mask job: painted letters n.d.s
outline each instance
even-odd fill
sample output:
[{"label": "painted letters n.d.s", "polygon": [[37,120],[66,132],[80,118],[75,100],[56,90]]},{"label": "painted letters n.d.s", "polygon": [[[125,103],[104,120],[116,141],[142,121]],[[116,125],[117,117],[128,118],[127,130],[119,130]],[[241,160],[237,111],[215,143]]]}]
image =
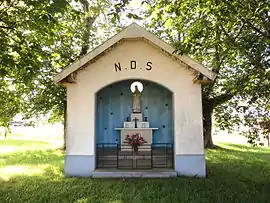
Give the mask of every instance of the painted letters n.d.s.
[{"label": "painted letters n.d.s", "polygon": [[140,64],[136,61],[134,60],[132,60],[128,63],[130,64],[125,64],[123,65],[119,62],[115,62],[114,67],[116,72],[124,70],[137,70],[135,69],[145,70],[149,71],[153,69],[152,68],[153,63],[150,61],[149,61],[142,65],[143,64],[138,65]]}]

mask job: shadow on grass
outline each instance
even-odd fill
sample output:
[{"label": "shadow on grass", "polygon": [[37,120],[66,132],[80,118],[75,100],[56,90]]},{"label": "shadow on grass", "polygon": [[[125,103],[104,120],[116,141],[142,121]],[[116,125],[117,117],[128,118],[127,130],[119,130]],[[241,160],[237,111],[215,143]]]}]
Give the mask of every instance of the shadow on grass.
[{"label": "shadow on grass", "polygon": [[207,164],[208,178],[204,179],[184,178],[184,177],[168,179],[102,179],[80,178],[64,178],[62,174],[63,154],[53,150],[30,152],[33,154],[16,154],[21,160],[16,159],[6,164],[39,163],[48,163],[57,167],[48,167],[43,174],[39,176],[17,176],[2,184],[0,188],[0,202],[94,202],[178,202],[203,202],[208,203],[215,202],[241,202],[245,203],[254,202],[265,202],[269,201],[270,181],[270,162],[269,157],[261,157],[261,153],[241,151],[237,145],[233,145],[234,149],[226,148],[226,145],[218,149],[212,150],[207,150]]},{"label": "shadow on grass", "polygon": [[22,146],[26,146],[26,147],[30,145],[48,145],[49,143],[47,142],[35,140],[29,140],[23,139],[19,140],[19,139],[14,140],[14,139],[11,140],[7,139],[3,139],[5,140],[0,140],[0,145],[4,146],[5,145],[10,145],[14,147]]},{"label": "shadow on grass", "polygon": [[265,163],[267,165],[270,161],[270,148],[254,147],[243,145],[231,144],[227,144],[227,143],[220,146],[216,149],[215,150],[211,149],[206,151],[206,153],[210,159],[219,159],[222,163],[224,158],[225,159],[229,159],[229,160],[234,162],[235,161],[240,162],[242,161],[247,163],[251,163],[256,162],[256,163],[261,162]]},{"label": "shadow on grass", "polygon": [[270,148],[264,147],[258,147],[260,146],[254,147],[253,146],[246,144],[247,145],[237,144],[228,143],[224,143],[220,145],[216,145],[216,147],[217,149],[226,150],[244,151],[249,151],[257,153],[261,152],[270,153]]},{"label": "shadow on grass", "polygon": [[4,159],[5,161],[5,165],[22,165],[26,164],[30,165],[47,164],[62,164],[64,158],[63,151],[59,150],[50,149],[48,150],[32,150],[20,152],[11,153],[4,155],[0,156],[0,158]]}]

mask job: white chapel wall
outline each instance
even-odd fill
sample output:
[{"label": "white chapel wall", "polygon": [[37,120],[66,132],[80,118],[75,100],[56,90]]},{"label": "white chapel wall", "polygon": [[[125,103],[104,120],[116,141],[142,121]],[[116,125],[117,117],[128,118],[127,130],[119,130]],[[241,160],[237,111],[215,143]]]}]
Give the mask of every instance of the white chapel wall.
[{"label": "white chapel wall", "polygon": [[[174,130],[175,154],[203,154],[202,119],[201,86],[198,84],[193,84],[192,80],[194,77],[191,72],[187,70],[181,65],[158,50],[145,42],[141,41],[125,41],[106,54],[94,63],[89,65],[86,69],[79,71],[76,84],[67,84],[68,114],[68,136],[67,155],[94,155],[95,151],[95,93],[104,87],[115,82],[127,79],[143,79],[152,81],[164,86],[173,92],[174,112]],[[135,62],[130,61],[136,61],[136,69],[130,69],[135,67]],[[121,72],[119,69],[119,62],[121,67]]]}]

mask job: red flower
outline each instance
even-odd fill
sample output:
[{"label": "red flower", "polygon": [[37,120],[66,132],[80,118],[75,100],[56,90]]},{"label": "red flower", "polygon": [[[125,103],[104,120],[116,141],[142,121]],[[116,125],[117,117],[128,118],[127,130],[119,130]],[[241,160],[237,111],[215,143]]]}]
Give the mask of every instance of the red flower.
[{"label": "red flower", "polygon": [[127,144],[132,145],[133,149],[136,151],[138,150],[138,146],[142,145],[143,143],[147,143],[146,142],[143,138],[139,133],[135,133],[137,134],[130,135],[126,135],[126,139],[125,137],[126,143],[129,143]]}]

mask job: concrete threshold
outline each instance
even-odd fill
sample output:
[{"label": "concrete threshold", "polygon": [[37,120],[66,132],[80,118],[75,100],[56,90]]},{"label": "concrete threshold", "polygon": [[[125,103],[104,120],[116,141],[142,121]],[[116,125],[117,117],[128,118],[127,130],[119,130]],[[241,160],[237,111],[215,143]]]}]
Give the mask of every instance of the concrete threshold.
[{"label": "concrete threshold", "polygon": [[97,169],[92,173],[92,177],[95,178],[164,178],[177,177],[177,172],[172,169],[157,169],[141,170],[135,169],[137,170],[130,170],[110,169]]}]

